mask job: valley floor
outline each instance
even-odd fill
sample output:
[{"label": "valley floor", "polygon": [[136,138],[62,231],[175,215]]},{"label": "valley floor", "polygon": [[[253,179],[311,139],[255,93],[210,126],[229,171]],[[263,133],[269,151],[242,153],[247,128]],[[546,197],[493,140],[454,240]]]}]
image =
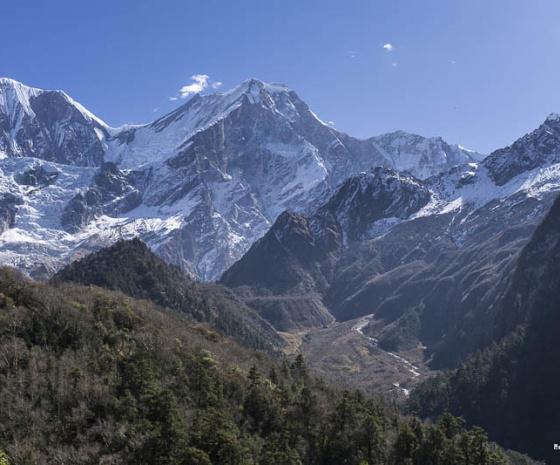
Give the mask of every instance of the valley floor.
[{"label": "valley floor", "polygon": [[368,394],[382,394],[388,398],[401,401],[407,397],[411,389],[435,373],[429,369],[425,360],[424,347],[420,345],[413,349],[396,353],[385,351],[378,346],[376,340],[362,333],[364,326],[375,316],[370,315],[345,322],[335,322],[324,328],[316,328],[299,332],[281,333],[289,343],[286,354],[302,353],[311,368],[328,380],[352,389],[357,388]]}]

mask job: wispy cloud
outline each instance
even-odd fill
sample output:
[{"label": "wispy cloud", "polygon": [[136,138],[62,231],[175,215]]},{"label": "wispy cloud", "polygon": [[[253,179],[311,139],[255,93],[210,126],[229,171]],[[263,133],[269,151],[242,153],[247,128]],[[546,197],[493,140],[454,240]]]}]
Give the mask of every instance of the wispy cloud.
[{"label": "wispy cloud", "polygon": [[396,62],[394,62],[390,65],[394,68],[398,67],[398,63]]},{"label": "wispy cloud", "polygon": [[181,87],[176,95],[168,98],[171,101],[176,101],[180,98],[181,99],[185,99],[191,96],[199,93],[203,91],[209,87],[209,86],[213,89],[218,89],[223,83],[219,81],[212,82],[210,76],[205,74],[197,74],[190,77],[190,83]]},{"label": "wispy cloud", "polygon": [[331,126],[336,126],[336,123],[333,121],[327,121],[327,124]]},{"label": "wispy cloud", "polygon": [[179,94],[180,98],[184,99],[194,94],[200,93],[208,87],[209,76],[204,74],[197,74],[199,75],[194,75],[190,78],[193,82],[189,84],[184,86],[179,90]]},{"label": "wispy cloud", "polygon": [[391,52],[393,49],[393,45],[390,43],[385,43],[387,44],[382,45],[382,49],[383,47],[386,51]]},{"label": "wispy cloud", "polygon": [[357,55],[358,54],[354,51],[350,51],[349,54],[350,58],[355,59]]}]

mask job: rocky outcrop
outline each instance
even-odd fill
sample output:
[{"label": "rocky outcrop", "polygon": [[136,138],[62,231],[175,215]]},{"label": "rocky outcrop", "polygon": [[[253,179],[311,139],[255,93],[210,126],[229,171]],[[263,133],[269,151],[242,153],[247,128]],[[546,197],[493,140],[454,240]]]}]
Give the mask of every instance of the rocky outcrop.
[{"label": "rocky outcrop", "polygon": [[102,165],[94,178],[94,186],[87,190],[84,194],[80,193],[76,194],[65,207],[61,216],[61,225],[68,232],[75,233],[81,230],[98,217],[104,214],[112,216],[126,213],[142,204],[142,197],[138,190],[133,186],[133,176],[128,176],[119,170],[115,164],[109,162]]},{"label": "rocky outcrop", "polygon": [[24,172],[17,174],[15,180],[20,184],[28,186],[47,186],[55,182],[59,174],[58,172],[48,172],[42,165],[38,165]]},{"label": "rocky outcrop", "polygon": [[0,235],[15,224],[17,209],[17,205],[21,205],[22,200],[11,194],[4,194],[0,196]]}]

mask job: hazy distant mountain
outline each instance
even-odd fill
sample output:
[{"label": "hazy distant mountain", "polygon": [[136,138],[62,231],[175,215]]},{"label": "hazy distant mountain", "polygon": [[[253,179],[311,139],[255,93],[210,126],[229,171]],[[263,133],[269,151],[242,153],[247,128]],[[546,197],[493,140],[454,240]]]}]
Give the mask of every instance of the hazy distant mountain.
[{"label": "hazy distant mountain", "polygon": [[407,170],[421,178],[436,174],[460,163],[478,161],[482,155],[446,143],[439,138],[429,138],[398,132],[361,141],[339,132],[322,122],[294,92],[283,84],[268,84],[252,79],[227,92],[195,97],[171,113],[147,125],[110,128],[63,92],[34,89],[9,79],[0,81],[0,233],[0,261],[34,273],[52,273],[60,264],[123,238],[139,236],[160,256],[202,279],[215,279],[246,252],[284,210],[304,211],[346,179],[372,167],[381,165],[398,170]]}]

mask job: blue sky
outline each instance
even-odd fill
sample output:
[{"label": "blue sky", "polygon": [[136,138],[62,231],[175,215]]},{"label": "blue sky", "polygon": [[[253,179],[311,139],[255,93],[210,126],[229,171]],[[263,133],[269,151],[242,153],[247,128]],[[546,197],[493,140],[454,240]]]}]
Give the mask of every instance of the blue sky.
[{"label": "blue sky", "polygon": [[[550,112],[560,112],[560,2],[556,0],[409,0],[359,1],[301,0],[127,1],[32,1],[3,3],[0,33],[0,76],[10,77],[39,88],[62,89],[111,125],[148,122],[178,106],[184,100],[171,101],[181,87],[191,84],[190,76],[204,74],[225,90],[250,77],[286,83],[296,91],[324,121],[333,121],[338,129],[362,138],[398,129],[430,136],[434,135],[485,152],[504,146],[539,125]],[[204,92],[215,91],[209,86]]]}]

